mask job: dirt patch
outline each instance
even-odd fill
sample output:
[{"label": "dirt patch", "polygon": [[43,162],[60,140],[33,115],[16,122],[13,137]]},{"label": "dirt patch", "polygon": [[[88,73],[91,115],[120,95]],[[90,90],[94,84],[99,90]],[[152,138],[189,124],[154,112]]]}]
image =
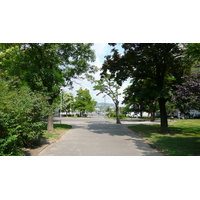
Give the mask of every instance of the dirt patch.
[{"label": "dirt patch", "polygon": [[38,156],[39,153],[47,147],[55,142],[61,138],[63,134],[64,134],[68,131],[66,130],[56,130],[56,132],[58,135],[59,133],[58,138],[54,139],[56,138],[43,139],[41,140],[41,144],[39,146],[32,148],[24,148],[22,149],[26,157],[27,156]]}]

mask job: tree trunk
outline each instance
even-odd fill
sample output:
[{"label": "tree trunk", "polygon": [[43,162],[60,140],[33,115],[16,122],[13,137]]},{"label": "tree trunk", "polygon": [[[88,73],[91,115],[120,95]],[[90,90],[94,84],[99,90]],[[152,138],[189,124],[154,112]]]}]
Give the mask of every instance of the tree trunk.
[{"label": "tree trunk", "polygon": [[151,122],[155,121],[155,113],[154,104],[153,102],[150,106],[150,120]]},{"label": "tree trunk", "polygon": [[115,104],[116,108],[116,122],[117,124],[121,124],[119,116],[119,103],[117,103]]},{"label": "tree trunk", "polygon": [[140,110],[140,116],[142,119],[143,115],[143,111]]},{"label": "tree trunk", "polygon": [[155,112],[151,110],[150,113],[150,121],[153,122],[155,121]]},{"label": "tree trunk", "polygon": [[48,118],[48,122],[47,129],[50,133],[51,132],[54,130],[53,123],[53,115],[49,115]]},{"label": "tree trunk", "polygon": [[168,127],[168,123],[166,109],[166,104],[165,106],[166,102],[166,99],[164,98],[159,98],[160,116],[161,114],[161,133],[168,133],[169,131]]}]

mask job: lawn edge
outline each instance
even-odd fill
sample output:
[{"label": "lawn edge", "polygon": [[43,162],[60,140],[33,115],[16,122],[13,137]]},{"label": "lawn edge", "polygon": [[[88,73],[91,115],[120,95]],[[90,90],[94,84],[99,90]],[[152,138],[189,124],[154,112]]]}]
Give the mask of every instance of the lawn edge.
[{"label": "lawn edge", "polygon": [[156,145],[156,144],[149,141],[147,141],[149,140],[145,138],[140,135],[135,131],[133,131],[130,127],[132,126],[128,126],[129,129],[135,134],[142,139],[146,141],[145,142],[153,149],[157,149],[156,150],[161,153],[165,156],[171,156],[169,155],[165,152],[165,151],[161,149],[157,146]]}]

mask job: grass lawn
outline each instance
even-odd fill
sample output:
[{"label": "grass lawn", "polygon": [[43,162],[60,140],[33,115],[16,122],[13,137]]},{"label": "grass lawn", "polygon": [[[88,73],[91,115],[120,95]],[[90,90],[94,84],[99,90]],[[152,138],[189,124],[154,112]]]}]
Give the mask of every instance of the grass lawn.
[{"label": "grass lawn", "polygon": [[60,136],[61,132],[69,129],[73,127],[71,125],[63,124],[58,124],[54,123],[54,130],[55,131],[51,132],[46,131],[47,127],[47,125],[45,125],[44,129],[43,138],[47,139],[51,138],[58,139]]},{"label": "grass lawn", "polygon": [[[120,121],[122,119],[132,119],[134,118],[127,117],[123,117],[121,119],[120,117]],[[116,117],[105,117],[108,119],[116,119]]]},{"label": "grass lawn", "polygon": [[144,138],[148,140],[148,141],[156,146],[167,154],[171,156],[199,156],[200,154],[200,120],[198,119],[188,119],[186,120],[175,120],[174,122],[170,122],[169,125],[170,133],[168,134],[163,134],[159,133],[160,125],[138,125],[130,126],[129,128],[135,132],[135,133]]}]

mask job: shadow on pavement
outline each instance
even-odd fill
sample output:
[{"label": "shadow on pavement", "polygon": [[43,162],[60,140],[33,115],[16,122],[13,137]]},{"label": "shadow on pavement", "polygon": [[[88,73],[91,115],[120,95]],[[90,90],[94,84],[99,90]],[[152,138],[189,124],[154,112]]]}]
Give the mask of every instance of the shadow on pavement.
[{"label": "shadow on pavement", "polygon": [[[127,128],[129,126],[138,124],[143,123],[150,123],[149,121],[141,119],[134,119],[136,118],[129,120],[121,120],[122,124],[117,124],[116,125],[115,120],[110,120],[103,118],[95,118],[85,119],[65,118],[61,121],[64,123],[73,125],[72,126],[78,133],[80,128],[80,132],[84,129],[89,131],[94,134],[98,134],[102,135],[103,134],[107,134],[111,136],[119,136],[122,141],[129,141],[133,143],[132,149],[133,146],[133,152],[135,148],[141,152],[141,155],[146,156],[162,156],[164,155],[153,148],[142,138],[136,135],[134,132]],[[129,148],[130,150],[130,145]]]},{"label": "shadow on pavement", "polygon": [[155,151],[155,147],[150,145],[142,138],[137,135],[132,131],[127,128],[127,124],[114,124],[110,122],[105,123],[105,122],[98,123],[90,122],[92,123],[88,123],[88,128],[92,133],[97,134],[108,134],[112,136],[127,136],[123,138],[125,139],[124,140],[132,141],[139,150],[142,150],[142,154],[145,156],[162,156],[165,155],[161,153],[156,150]]}]

